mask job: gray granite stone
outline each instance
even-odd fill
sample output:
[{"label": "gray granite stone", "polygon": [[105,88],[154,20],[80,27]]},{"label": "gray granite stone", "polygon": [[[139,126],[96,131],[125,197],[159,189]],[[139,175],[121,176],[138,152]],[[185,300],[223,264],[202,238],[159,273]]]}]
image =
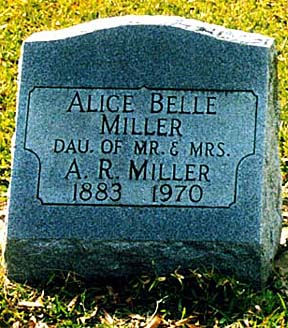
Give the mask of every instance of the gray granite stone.
[{"label": "gray granite stone", "polygon": [[16,136],[10,196],[8,229],[5,256],[8,275],[15,280],[28,281],[47,279],[51,272],[73,271],[87,278],[104,275],[119,276],[154,270],[163,273],[172,271],[177,267],[213,267],[223,272],[236,275],[239,279],[260,285],[267,280],[280,239],[281,219],[280,174],[277,145],[278,117],[276,59],[273,39],[257,34],[251,34],[177,17],[147,16],[127,16],[117,18],[101,19],[56,32],[43,32],[34,34],[23,43],[20,70]]}]

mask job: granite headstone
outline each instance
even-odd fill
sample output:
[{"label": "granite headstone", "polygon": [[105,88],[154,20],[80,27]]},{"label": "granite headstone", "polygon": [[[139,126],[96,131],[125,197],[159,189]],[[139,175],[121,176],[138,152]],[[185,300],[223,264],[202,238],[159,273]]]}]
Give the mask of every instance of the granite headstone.
[{"label": "granite headstone", "polygon": [[279,243],[281,224],[280,172],[277,145],[278,114],[275,52],[273,39],[178,17],[148,16],[128,16],[115,18],[100,19],[56,32],[42,32],[34,34],[24,42],[21,56],[16,134],[9,209],[8,231],[5,255],[8,275],[13,279],[30,281],[46,279],[52,272],[72,271],[88,279],[97,276],[120,276],[155,270],[160,273],[170,272],[177,267],[212,267],[259,285],[265,282],[271,270],[273,259]]}]

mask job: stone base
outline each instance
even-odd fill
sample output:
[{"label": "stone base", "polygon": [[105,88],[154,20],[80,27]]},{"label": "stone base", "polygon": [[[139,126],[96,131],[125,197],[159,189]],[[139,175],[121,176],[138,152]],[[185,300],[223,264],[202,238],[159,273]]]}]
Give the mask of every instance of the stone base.
[{"label": "stone base", "polygon": [[172,273],[179,265],[182,269],[193,268],[207,269],[214,268],[226,274],[235,276],[256,286],[261,287],[267,279],[272,269],[272,259],[266,258],[261,246],[249,244],[243,245],[206,242],[207,243],[191,242],[176,242],[172,243],[164,242],[104,242],[69,240],[56,240],[52,241],[42,240],[33,241],[29,240],[9,241],[6,249],[5,256],[9,260],[7,264],[7,272],[9,277],[18,281],[27,282],[36,282],[48,280],[51,274],[63,272],[73,272],[88,280],[94,279],[98,277],[124,277],[155,272],[159,274]]}]

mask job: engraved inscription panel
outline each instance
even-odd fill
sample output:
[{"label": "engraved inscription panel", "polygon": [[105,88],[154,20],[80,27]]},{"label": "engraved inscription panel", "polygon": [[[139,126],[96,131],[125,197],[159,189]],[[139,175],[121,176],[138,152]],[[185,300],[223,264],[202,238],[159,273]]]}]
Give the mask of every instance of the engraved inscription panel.
[{"label": "engraved inscription panel", "polygon": [[242,161],[255,153],[255,144],[257,109],[257,97],[252,91],[157,89],[146,88],[124,89],[45,87],[35,87],[29,94],[25,139],[25,149],[34,154],[38,161],[38,184],[35,188],[37,197],[43,204],[61,205],[127,206],[228,207],[237,201],[237,173]]}]

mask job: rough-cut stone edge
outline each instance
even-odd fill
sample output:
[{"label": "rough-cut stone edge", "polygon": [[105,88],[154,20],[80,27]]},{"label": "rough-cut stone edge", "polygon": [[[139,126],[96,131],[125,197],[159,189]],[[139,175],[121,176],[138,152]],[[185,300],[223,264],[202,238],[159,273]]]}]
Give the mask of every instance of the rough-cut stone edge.
[{"label": "rough-cut stone edge", "polygon": [[[275,257],[281,237],[282,217],[281,180],[282,182],[281,175],[278,144],[278,136],[280,117],[280,108],[278,100],[278,89],[277,66],[277,53],[275,47],[273,43],[267,57],[267,104],[265,124],[264,159],[269,164],[264,166],[262,195],[263,203],[262,201],[261,217],[267,217],[260,223],[260,242],[266,239],[265,247],[262,258],[263,264],[272,267],[271,263]],[[268,240],[270,240],[271,245],[269,246]]]},{"label": "rough-cut stone edge", "polygon": [[[199,268],[204,271],[212,268],[223,273],[237,277],[241,276],[241,281],[245,281],[259,287],[263,286],[270,273],[261,264],[262,249],[261,245],[245,244],[241,245],[209,242],[204,243],[196,242],[176,242],[172,243],[158,242],[103,242],[71,240],[11,240],[4,255],[9,256],[9,277],[18,281],[27,282],[36,282],[47,281],[52,274],[73,272],[87,280],[91,280],[103,277],[115,278],[149,273],[168,274],[178,268],[191,269]],[[202,265],[207,262],[207,266]],[[24,263],[23,258],[27,259]]]},{"label": "rough-cut stone edge", "polygon": [[50,41],[64,39],[66,38],[79,36],[85,34],[91,33],[97,30],[102,30],[109,29],[121,26],[142,25],[153,25],[174,27],[202,34],[223,40],[257,46],[266,47],[270,47],[273,42],[273,38],[267,37],[260,34],[241,31],[242,30],[229,29],[218,25],[205,23],[197,20],[184,18],[177,16],[162,16],[158,15],[152,16],[145,15],[141,16],[127,15],[129,16],[124,16],[108,18],[103,18],[80,24],[71,27],[56,31],[45,31],[32,34],[25,42]]}]

